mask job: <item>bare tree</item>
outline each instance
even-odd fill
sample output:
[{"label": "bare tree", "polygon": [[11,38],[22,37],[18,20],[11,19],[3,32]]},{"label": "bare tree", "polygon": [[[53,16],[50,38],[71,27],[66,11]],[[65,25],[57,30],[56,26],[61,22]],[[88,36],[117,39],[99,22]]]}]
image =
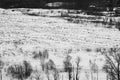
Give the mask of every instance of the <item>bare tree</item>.
[{"label": "bare tree", "polygon": [[0,79],[2,80],[2,70],[4,66],[4,63],[1,59],[0,62]]},{"label": "bare tree", "polygon": [[98,80],[98,66],[95,62],[96,60],[91,61],[90,59],[89,63],[90,63],[91,75],[91,80],[94,80],[93,74],[97,74],[96,75],[97,80]]},{"label": "bare tree", "polygon": [[80,68],[81,70],[79,63],[80,65],[80,57],[77,57],[76,64],[77,65],[76,68],[77,69],[76,72],[76,80],[79,80],[79,74]]},{"label": "bare tree", "polygon": [[91,68],[92,68],[92,64],[91,60],[89,60],[90,68],[91,72],[90,70],[91,76],[91,80],[93,80],[93,72]]},{"label": "bare tree", "polygon": [[116,47],[112,48],[110,48],[106,54],[104,54],[106,59],[106,63],[103,69],[106,71],[109,76],[111,80],[120,80],[120,48]]},{"label": "bare tree", "polygon": [[75,67],[73,65],[73,80],[76,80],[76,76],[75,73],[76,75],[75,71]]},{"label": "bare tree", "polygon": [[64,62],[64,66],[65,72],[68,72],[69,80],[73,79],[72,78],[72,65],[70,61],[71,61],[71,56],[67,55],[67,56]]}]

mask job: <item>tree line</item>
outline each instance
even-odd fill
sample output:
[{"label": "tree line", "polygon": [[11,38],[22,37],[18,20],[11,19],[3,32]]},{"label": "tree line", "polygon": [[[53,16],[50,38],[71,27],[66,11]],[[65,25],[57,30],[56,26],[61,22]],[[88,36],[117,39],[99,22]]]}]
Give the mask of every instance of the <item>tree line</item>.
[{"label": "tree line", "polygon": [[111,4],[115,3],[116,5],[116,1],[119,5],[120,1],[120,0],[101,0],[103,1],[99,0],[0,0],[0,7],[44,7],[46,3],[55,2],[65,2],[74,3],[72,2],[76,3],[75,7],[76,5],[76,8],[84,7],[88,7],[90,4],[95,3],[99,5],[102,4],[106,5],[107,3],[108,5]]}]

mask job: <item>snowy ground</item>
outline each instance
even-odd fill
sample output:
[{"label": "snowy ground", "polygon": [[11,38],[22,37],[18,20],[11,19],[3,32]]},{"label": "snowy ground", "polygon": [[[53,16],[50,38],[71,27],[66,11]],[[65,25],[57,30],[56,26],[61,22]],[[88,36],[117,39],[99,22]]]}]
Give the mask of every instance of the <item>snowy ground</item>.
[{"label": "snowy ground", "polygon": [[[89,73],[90,63],[89,65],[89,60],[95,61],[95,62],[99,67],[99,80],[105,80],[107,76],[102,74],[106,74],[102,71],[102,68],[104,64],[104,58],[101,54],[96,52],[97,47],[98,48],[109,48],[120,44],[120,31],[117,29],[113,28],[113,29],[103,27],[107,25],[94,23],[90,22],[74,23],[67,21],[64,16],[64,18],[60,17],[62,13],[60,12],[66,12],[66,10],[45,10],[40,9],[34,10],[34,9],[28,12],[24,9],[17,9],[13,12],[12,9],[4,10],[5,9],[0,9],[0,52],[1,60],[4,61],[5,65],[4,70],[8,66],[12,64],[22,62],[20,61],[26,60],[30,62],[33,67],[39,69],[40,65],[39,60],[36,60],[32,58],[33,56],[32,52],[37,51],[42,51],[46,49],[49,51],[49,58],[53,60],[55,64],[59,69],[63,68],[63,61],[68,53],[72,56],[72,61],[73,65],[75,64],[75,60],[78,55],[81,59],[80,65],[81,65],[83,71],[81,71],[81,80],[88,80],[85,76],[85,72],[88,71]],[[87,17],[89,16],[82,13],[81,14],[77,14],[75,15]],[[27,15],[28,14],[34,14],[38,13],[39,15],[35,16]],[[4,76],[3,80],[10,80],[4,75],[2,76]],[[88,52],[87,49],[91,49]],[[48,11],[48,13],[44,13],[45,11],[47,12]],[[39,14],[42,12],[42,15]],[[72,14],[70,15],[74,15],[76,14]],[[71,50],[70,52],[68,51]]]}]

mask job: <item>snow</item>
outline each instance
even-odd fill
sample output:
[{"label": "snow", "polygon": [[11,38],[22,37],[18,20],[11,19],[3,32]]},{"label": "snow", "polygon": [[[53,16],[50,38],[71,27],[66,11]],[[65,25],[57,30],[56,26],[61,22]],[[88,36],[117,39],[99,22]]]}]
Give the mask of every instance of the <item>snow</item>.
[{"label": "snow", "polygon": [[[71,63],[72,62],[74,66],[76,66],[75,62],[77,57],[80,57],[81,61],[80,64],[83,70],[83,75],[85,76],[85,72],[84,70],[88,70],[90,67],[89,62],[90,60],[94,61],[95,59],[95,63],[99,66],[100,71],[101,70],[104,64],[104,56],[94,51],[97,48],[106,47],[104,48],[109,48],[114,46],[120,44],[120,33],[118,30],[105,28],[100,24],[96,25],[95,23],[87,22],[89,23],[85,22],[83,24],[79,24],[73,23],[67,21],[62,18],[56,17],[49,17],[52,15],[57,16],[62,14],[58,13],[58,12],[63,10],[52,10],[56,12],[51,13],[45,13],[51,10],[34,9],[28,12],[31,13],[38,13],[39,11],[43,12],[42,14],[47,14],[47,16],[48,17],[36,16],[31,16],[22,14],[19,10],[12,12],[11,9],[9,10],[0,9],[0,50],[2,58],[3,61],[7,63],[12,64],[21,62],[25,60],[29,61],[32,65],[34,69],[39,69],[40,67],[40,62],[37,60],[32,59],[33,55],[32,52],[36,51],[36,52],[45,50],[46,48],[49,52],[49,59],[52,59],[57,67],[59,68],[63,68],[63,62],[65,58],[68,54],[72,57]],[[101,72],[100,75],[100,80],[104,80],[106,77],[105,75],[101,76],[105,72]],[[93,17],[88,15],[84,14],[77,14],[77,16],[91,17]],[[84,51],[89,48],[90,50],[91,48],[91,52]],[[84,80],[85,77],[81,77],[82,79],[80,80]],[[71,52],[69,53],[68,50],[70,50],[71,48]],[[66,9],[62,11],[66,12]],[[1,14],[4,12],[6,14]]]}]

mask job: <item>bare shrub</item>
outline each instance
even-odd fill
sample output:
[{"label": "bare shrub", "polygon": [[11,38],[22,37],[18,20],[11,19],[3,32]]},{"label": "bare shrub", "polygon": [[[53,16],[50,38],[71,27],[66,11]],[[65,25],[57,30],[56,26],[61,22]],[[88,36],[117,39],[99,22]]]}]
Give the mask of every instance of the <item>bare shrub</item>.
[{"label": "bare shrub", "polygon": [[23,64],[18,64],[20,65],[16,64],[9,67],[8,68],[7,70],[8,74],[14,78],[16,78],[22,80],[26,79],[31,75],[32,71],[32,67],[31,67],[30,63],[29,63],[26,61],[24,61]]},{"label": "bare shrub", "polygon": [[96,47],[95,52],[101,52],[101,48],[97,48]]},{"label": "bare shrub", "polygon": [[90,76],[88,71],[85,71],[85,75],[87,80],[89,80]]},{"label": "bare shrub", "polygon": [[67,51],[68,54],[72,53],[73,50],[72,49],[68,49],[68,53]]},{"label": "bare shrub", "polygon": [[119,31],[120,29],[120,22],[116,22],[115,28],[116,27]]},{"label": "bare shrub", "polygon": [[59,73],[57,69],[56,68],[54,75],[54,80],[59,80]]},{"label": "bare shrub", "polygon": [[59,73],[54,62],[52,62],[54,61],[50,59],[46,64],[45,66],[46,72],[48,76],[48,80],[49,78],[49,72],[50,74],[53,73],[54,80],[59,80]]},{"label": "bare shrub", "polygon": [[54,80],[58,80],[58,76],[56,68],[56,66],[52,60],[51,59],[45,64],[44,68],[45,66],[45,72],[47,75],[48,80],[50,79],[49,76],[49,74],[52,74],[53,72]]},{"label": "bare shrub", "polygon": [[115,48],[110,48],[108,52],[107,51],[105,55],[104,53],[106,59],[106,63],[103,69],[108,75],[110,80],[120,80],[120,48],[118,47],[113,47]]},{"label": "bare shrub", "polygon": [[48,54],[48,50],[46,48],[43,52],[43,57],[47,59],[48,59],[49,55]]},{"label": "bare shrub", "polygon": [[44,80],[43,77],[44,79],[43,74],[44,76],[43,72],[40,71],[36,69],[35,71],[34,69],[30,77],[30,80]]},{"label": "bare shrub", "polygon": [[4,63],[1,59],[0,62],[0,70],[4,67]]},{"label": "bare shrub", "polygon": [[34,54],[33,58],[38,59],[40,59],[41,64],[42,68],[43,72],[44,71],[45,65],[45,60],[49,58],[48,51],[47,49],[42,52],[40,50],[39,53],[35,52],[32,53]]},{"label": "bare shrub", "polygon": [[92,50],[89,48],[86,49],[87,52],[91,52]]},{"label": "bare shrub", "polygon": [[33,54],[34,54],[33,58],[36,59],[38,59],[42,57],[42,52],[40,50],[38,53],[34,51]]},{"label": "bare shrub", "polygon": [[69,17],[68,12],[61,12],[61,17],[68,17],[68,15]]},{"label": "bare shrub", "polygon": [[102,53],[103,55],[106,51],[106,49],[104,48],[96,48],[96,50],[94,51]]},{"label": "bare shrub", "polygon": [[51,59],[46,63],[45,67],[48,73],[48,70],[55,70],[56,68],[56,67],[53,61]]}]

